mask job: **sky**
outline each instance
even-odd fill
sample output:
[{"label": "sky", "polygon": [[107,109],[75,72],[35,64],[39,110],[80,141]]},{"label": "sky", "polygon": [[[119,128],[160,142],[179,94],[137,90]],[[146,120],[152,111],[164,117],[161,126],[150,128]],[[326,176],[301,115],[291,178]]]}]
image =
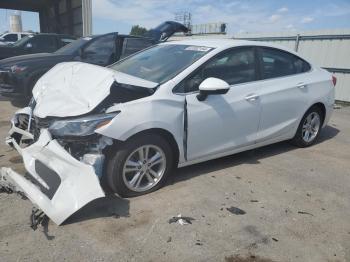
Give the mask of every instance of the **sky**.
[{"label": "sky", "polygon": [[[92,0],[93,12],[93,33],[96,34],[117,31],[120,33],[129,33],[132,26],[137,24],[145,27],[149,29],[156,26],[162,22],[168,20],[173,20],[176,12],[183,11],[189,11],[192,15],[192,24],[197,24],[213,22],[224,22],[228,24],[227,29],[229,34],[245,32],[268,32],[303,31],[329,29],[336,29],[350,28],[350,0],[246,0],[174,0],[170,1],[162,0]],[[38,13],[22,12],[22,17],[24,30],[28,30],[39,31]],[[0,9],[0,32],[5,30],[9,27],[5,17],[14,11],[8,10]]]}]

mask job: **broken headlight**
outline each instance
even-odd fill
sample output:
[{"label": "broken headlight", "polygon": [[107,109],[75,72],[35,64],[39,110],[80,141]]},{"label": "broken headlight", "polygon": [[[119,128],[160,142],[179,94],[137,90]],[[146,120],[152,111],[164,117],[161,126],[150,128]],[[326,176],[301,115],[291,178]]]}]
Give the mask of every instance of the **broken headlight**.
[{"label": "broken headlight", "polygon": [[94,134],[95,130],[109,123],[116,115],[121,112],[115,112],[108,114],[100,114],[77,118],[72,119],[58,120],[52,123],[49,127],[49,131],[52,135],[56,137],[75,136],[75,137],[80,136],[88,136]]}]

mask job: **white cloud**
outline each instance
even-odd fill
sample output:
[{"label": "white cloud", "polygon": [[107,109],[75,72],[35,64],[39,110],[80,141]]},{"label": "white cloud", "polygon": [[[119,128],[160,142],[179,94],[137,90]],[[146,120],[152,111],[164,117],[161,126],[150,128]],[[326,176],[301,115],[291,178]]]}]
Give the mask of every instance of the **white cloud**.
[{"label": "white cloud", "polygon": [[280,13],[284,13],[288,12],[289,9],[287,7],[283,7],[279,9],[276,11]]},{"label": "white cloud", "polygon": [[285,26],[285,29],[289,31],[296,31],[296,29],[294,25],[293,24],[289,24]]},{"label": "white cloud", "polygon": [[303,28],[303,25],[313,22],[317,18],[323,16],[330,10],[332,15],[339,15],[350,12],[350,4],[347,10],[348,5],[343,4],[343,10],[338,6],[329,5],[320,7],[320,9],[305,10],[299,13],[291,13],[288,5],[273,7],[271,11],[271,5],[261,3],[264,1],[222,0],[214,1],[184,0],[175,0],[171,1],[157,0],[93,0],[93,15],[94,19],[110,20],[112,24],[116,24],[115,28],[122,28],[123,32],[128,33],[128,26],[139,24],[147,28],[151,28],[165,21],[174,19],[175,13],[182,10],[192,12],[192,24],[198,24],[216,22],[224,22],[228,24],[227,30],[230,35],[236,32],[275,32],[287,30],[295,30],[295,26],[298,25],[298,30]]},{"label": "white cloud", "polygon": [[310,17],[304,17],[301,21],[301,23],[306,24],[306,23],[310,23],[310,22],[314,21],[314,18]]},{"label": "white cloud", "polygon": [[274,14],[272,15],[267,19],[271,22],[274,23],[280,20],[282,16],[277,14]]}]

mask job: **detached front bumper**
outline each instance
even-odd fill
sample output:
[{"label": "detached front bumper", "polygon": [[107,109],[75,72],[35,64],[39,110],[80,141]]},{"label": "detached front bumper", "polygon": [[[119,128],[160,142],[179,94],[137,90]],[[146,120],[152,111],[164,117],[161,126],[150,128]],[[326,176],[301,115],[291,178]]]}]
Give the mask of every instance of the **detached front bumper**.
[{"label": "detached front bumper", "polygon": [[[19,174],[9,168],[1,168],[2,177],[16,184],[34,204],[38,206],[52,220],[59,225],[65,221],[71,215],[91,201],[98,198],[106,196],[100,185],[100,182],[93,166],[79,161],[73,157],[52,137],[47,129],[42,129],[39,137],[36,142],[22,149],[12,134],[18,131],[13,125],[9,138],[5,141],[13,147],[22,155],[25,168],[29,172],[24,176]],[[24,136],[29,138],[30,134],[23,130]]]}]

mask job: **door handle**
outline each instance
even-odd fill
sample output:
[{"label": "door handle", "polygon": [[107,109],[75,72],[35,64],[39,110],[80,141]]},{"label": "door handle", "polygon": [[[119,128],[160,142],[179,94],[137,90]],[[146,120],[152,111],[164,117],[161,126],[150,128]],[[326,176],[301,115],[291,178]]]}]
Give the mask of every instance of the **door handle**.
[{"label": "door handle", "polygon": [[302,89],[306,88],[306,84],[302,82],[298,83],[297,86],[296,84],[297,88]]},{"label": "door handle", "polygon": [[258,99],[260,97],[258,95],[254,94],[250,94],[248,95],[244,98],[248,101],[254,101]]}]

